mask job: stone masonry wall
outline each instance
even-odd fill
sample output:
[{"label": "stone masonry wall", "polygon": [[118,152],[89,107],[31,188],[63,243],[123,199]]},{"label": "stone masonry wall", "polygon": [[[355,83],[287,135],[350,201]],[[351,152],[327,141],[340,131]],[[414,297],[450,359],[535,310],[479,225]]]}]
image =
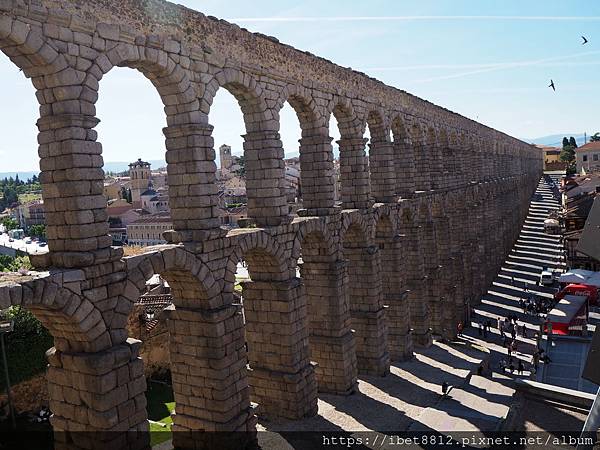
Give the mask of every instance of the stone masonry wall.
[{"label": "stone masonry wall", "polygon": [[[355,391],[359,374],[386,375],[391,361],[411,358],[413,346],[428,346],[435,334],[450,338],[489,284],[517,235],[543,167],[540,152],[523,142],[351,70],[224,22],[160,0],[0,0],[0,48],[33,84],[40,107],[38,149],[47,222],[48,253],[31,256],[38,273],[26,282],[0,285],[0,309],[21,304],[33,311],[54,336],[55,347],[49,351],[48,390],[57,449],[136,449],[149,447],[143,359],[139,356],[140,342],[128,335],[127,320],[148,279],[158,273],[170,284],[174,304],[167,309],[170,362],[177,413],[173,416],[174,444],[179,448],[246,448],[256,439],[256,415],[295,419],[316,414],[318,392],[346,395]],[[121,248],[111,247],[103,187],[102,146],[94,129],[100,120],[95,107],[104,74],[123,68],[136,69],[150,80],[162,99],[167,125],[164,129],[170,206],[174,229],[165,233],[168,244],[147,249],[146,254],[125,258]],[[219,227],[215,155],[209,109],[219,88],[235,95],[244,116],[249,227],[228,231]],[[279,134],[279,110],[287,102],[295,109],[301,126],[300,158],[304,205],[293,218],[286,202],[282,143]],[[340,126],[340,202],[335,202],[332,142],[328,125],[332,113]],[[233,293],[237,262],[247,262],[251,281],[244,284],[243,305]],[[368,125],[371,136],[368,160],[364,133]]]}]

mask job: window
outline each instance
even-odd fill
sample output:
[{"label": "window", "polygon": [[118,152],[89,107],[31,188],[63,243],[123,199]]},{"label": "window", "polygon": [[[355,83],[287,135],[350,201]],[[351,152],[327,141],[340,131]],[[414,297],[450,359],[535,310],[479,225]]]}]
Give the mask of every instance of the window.
[{"label": "window", "polygon": [[587,155],[583,155],[583,160],[584,162],[588,161],[588,156]]},{"label": "window", "polygon": [[593,157],[593,161],[598,161],[599,154],[598,156],[598,154],[594,154]]}]

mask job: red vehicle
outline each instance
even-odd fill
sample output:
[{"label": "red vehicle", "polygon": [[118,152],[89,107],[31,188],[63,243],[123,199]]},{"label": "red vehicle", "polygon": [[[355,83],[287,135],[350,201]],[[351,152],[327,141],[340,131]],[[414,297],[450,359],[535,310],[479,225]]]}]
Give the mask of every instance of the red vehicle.
[{"label": "red vehicle", "polygon": [[596,286],[592,286],[583,284],[569,284],[555,295],[554,297],[556,301],[563,299],[567,295],[571,295],[584,296],[588,297],[590,306],[598,304],[598,289]]},{"label": "red vehicle", "polygon": [[[561,335],[581,335],[587,327],[588,312],[587,297],[582,295],[565,295],[555,306],[555,307],[547,316],[547,320],[551,327],[552,334]],[[547,333],[549,327],[545,325],[544,332]]]}]

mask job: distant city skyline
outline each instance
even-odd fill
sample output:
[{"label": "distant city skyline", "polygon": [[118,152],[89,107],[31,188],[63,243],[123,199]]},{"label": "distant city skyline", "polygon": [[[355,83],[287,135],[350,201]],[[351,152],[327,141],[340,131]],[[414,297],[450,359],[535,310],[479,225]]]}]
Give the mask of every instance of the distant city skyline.
[{"label": "distant city skyline", "polygon": [[[352,67],[391,85],[516,137],[525,138],[558,134],[565,130],[571,134],[599,132],[595,91],[600,84],[600,74],[595,68],[600,65],[600,3],[547,1],[509,1],[491,4],[472,0],[431,0],[396,2],[376,0],[368,4],[334,1],[324,4],[313,0],[302,2],[264,0],[252,3],[235,0],[227,2],[179,0],[185,6],[238,23],[249,30],[275,36],[281,41],[331,60],[341,66]],[[96,112],[101,122],[97,127],[105,161],[133,160],[140,155],[147,159],[164,159],[164,137],[161,130],[166,124],[161,100],[151,83],[139,72],[128,69],[114,69],[101,80]],[[36,121],[39,113],[33,86],[4,55],[0,55],[3,104],[11,104],[10,108],[0,106],[0,171],[35,171],[38,167]],[[219,91],[210,112],[209,121],[214,127],[215,148],[224,143],[231,145],[235,154],[242,153],[244,127],[242,114],[234,98],[226,91]],[[281,136],[287,153],[297,153],[300,131],[294,111],[287,104],[281,112]],[[332,125],[329,131],[334,140],[339,138],[337,127]],[[556,93],[547,87],[550,77],[556,82]],[[590,39],[588,44],[581,46],[581,34]]]}]

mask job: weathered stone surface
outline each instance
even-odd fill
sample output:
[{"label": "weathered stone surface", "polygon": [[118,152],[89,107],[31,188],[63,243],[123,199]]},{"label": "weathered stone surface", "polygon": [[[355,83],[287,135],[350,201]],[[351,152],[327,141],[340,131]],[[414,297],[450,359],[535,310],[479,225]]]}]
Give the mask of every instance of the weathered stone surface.
[{"label": "weathered stone surface", "polygon": [[[171,370],[177,408],[174,423],[179,448],[217,448],[209,442],[196,442],[184,432],[200,429],[241,433],[231,448],[240,448],[255,438],[255,412],[250,400],[259,402],[261,414],[294,419],[315,414],[318,391],[347,395],[355,391],[358,372],[385,376],[391,360],[411,358],[413,345],[430,346],[432,333],[452,338],[456,325],[485,290],[517,234],[541,171],[541,154],[527,144],[348,69],[170,3],[152,0],[142,9],[136,0],[39,0],[25,8],[0,0],[0,47],[32,80],[40,106],[39,135],[40,177],[47,216],[48,253],[31,258],[36,268],[52,270],[17,284],[0,282],[0,308],[18,304],[32,309],[54,336],[55,348],[49,352],[48,389],[56,432],[147,430],[144,370],[138,341],[127,338],[127,319],[148,278],[159,272],[170,284],[174,303],[167,311]],[[95,104],[101,79],[116,66],[134,67],[151,79],[165,106],[169,195],[174,230],[165,233],[170,243],[133,258],[124,258],[122,249],[111,248],[102,180],[102,144],[97,141]],[[249,223],[258,227],[228,232],[219,227],[214,143],[209,119],[211,102],[220,88],[228,89],[240,102],[246,127],[245,149]],[[293,221],[286,201],[282,142],[279,133],[279,110],[287,101],[294,107],[301,123],[300,156],[303,209]],[[328,121],[334,113],[340,126],[340,180],[336,180]],[[243,284],[243,307],[234,296],[235,270],[239,260],[247,262],[251,280]],[[78,443],[81,448],[147,448],[146,434],[137,441]],[[367,124],[371,135],[368,158],[364,131]]]}]

